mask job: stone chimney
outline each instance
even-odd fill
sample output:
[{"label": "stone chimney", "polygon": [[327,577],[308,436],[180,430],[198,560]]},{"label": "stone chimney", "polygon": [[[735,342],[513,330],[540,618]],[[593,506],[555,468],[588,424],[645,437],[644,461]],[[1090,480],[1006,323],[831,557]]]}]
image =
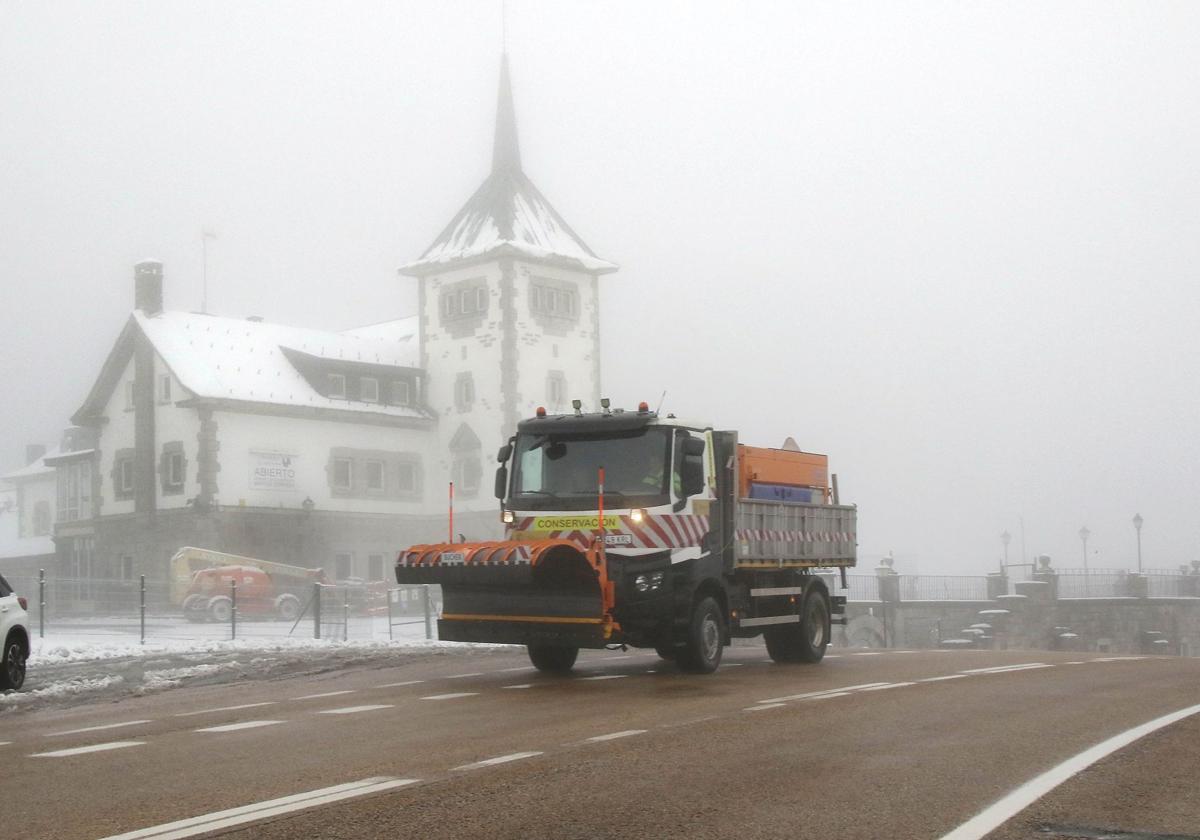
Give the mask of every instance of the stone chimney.
[{"label": "stone chimney", "polygon": [[30,465],[42,457],[46,451],[46,446],[42,444],[27,444],[25,448],[26,450],[25,464]]},{"label": "stone chimney", "polygon": [[135,307],[148,315],[154,315],[160,313],[163,308],[163,269],[161,261],[147,260],[136,264],[135,269]]}]

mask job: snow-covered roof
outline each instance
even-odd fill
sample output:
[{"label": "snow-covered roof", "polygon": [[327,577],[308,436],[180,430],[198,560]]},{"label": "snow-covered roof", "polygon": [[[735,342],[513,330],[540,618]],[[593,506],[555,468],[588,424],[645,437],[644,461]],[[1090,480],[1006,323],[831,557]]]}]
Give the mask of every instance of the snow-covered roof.
[{"label": "snow-covered roof", "polygon": [[181,384],[196,397],[362,412],[400,417],[424,418],[428,415],[416,408],[327,398],[316,391],[285,355],[287,350],[322,359],[414,369],[418,363],[417,343],[200,314],[171,311],[148,315],[139,310],[133,312],[138,326]]},{"label": "snow-covered roof", "polygon": [[27,479],[42,476],[52,476],[55,472],[55,468],[46,464],[46,458],[53,458],[60,454],[59,448],[55,447],[34,461],[22,468],[0,475],[0,480],[9,481]]},{"label": "snow-covered roof", "polygon": [[614,272],[618,266],[597,257],[554,209],[522,170],[506,55],[502,61],[492,170],[488,177],[419,259],[401,268],[402,273],[423,274],[453,262],[496,254],[510,254],[538,260],[556,261],[597,273]]},{"label": "snow-covered roof", "polygon": [[345,330],[342,334],[365,338],[408,343],[416,347],[416,339],[419,327],[419,317],[414,315],[404,318],[375,323]]}]

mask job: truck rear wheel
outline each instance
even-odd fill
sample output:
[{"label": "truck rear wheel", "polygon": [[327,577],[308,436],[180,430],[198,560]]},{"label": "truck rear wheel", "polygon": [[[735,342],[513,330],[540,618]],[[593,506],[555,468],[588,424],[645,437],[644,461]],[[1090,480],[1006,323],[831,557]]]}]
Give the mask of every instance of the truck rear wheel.
[{"label": "truck rear wheel", "polygon": [[822,660],[829,642],[830,612],[828,597],[821,587],[813,587],[805,594],[800,613],[800,622],[796,624],[778,625],[767,628],[764,633],[768,653],[774,662],[785,663],[794,662],[815,663]]},{"label": "truck rear wheel", "polygon": [[280,619],[288,621],[294,621],[300,616],[301,606],[298,597],[293,594],[286,593],[281,595],[276,599],[275,606],[276,612]]},{"label": "truck rear wheel", "polygon": [[578,647],[537,644],[526,647],[531,663],[540,671],[551,673],[565,673],[571,670],[577,658],[578,652]]},{"label": "truck rear wheel", "polygon": [[208,604],[208,613],[211,620],[220,623],[228,623],[232,615],[232,602],[230,598],[225,596],[212,597]]},{"label": "truck rear wheel", "polygon": [[722,624],[722,611],[716,600],[711,597],[704,597],[695,605],[688,628],[686,643],[683,648],[677,649],[676,658],[679,665],[684,670],[696,673],[711,673],[718,668],[723,653],[724,635]]}]

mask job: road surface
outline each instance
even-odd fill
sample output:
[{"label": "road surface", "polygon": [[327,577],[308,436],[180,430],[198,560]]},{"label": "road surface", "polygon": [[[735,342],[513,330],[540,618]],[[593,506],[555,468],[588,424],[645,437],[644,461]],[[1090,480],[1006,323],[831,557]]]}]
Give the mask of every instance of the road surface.
[{"label": "road surface", "polygon": [[[0,716],[0,799],[6,836],[26,838],[103,838],[155,827],[140,837],[188,837],[215,831],[236,838],[649,838],[787,838],[1097,837],[1100,829],[1200,837],[1200,799],[1194,779],[1200,763],[1200,715],[1184,717],[1107,754],[1054,789],[1034,791],[1030,805],[1008,815],[987,808],[1079,753],[1142,724],[1200,703],[1200,660],[1038,652],[833,650],[820,666],[775,666],[760,647],[736,647],[715,676],[686,675],[647,652],[585,652],[570,678],[538,675],[520,652],[501,649],[449,655],[416,654],[398,663],[356,665],[320,674],[210,685],[72,708],[22,712]],[[964,825],[983,812],[995,823],[983,833]]]}]

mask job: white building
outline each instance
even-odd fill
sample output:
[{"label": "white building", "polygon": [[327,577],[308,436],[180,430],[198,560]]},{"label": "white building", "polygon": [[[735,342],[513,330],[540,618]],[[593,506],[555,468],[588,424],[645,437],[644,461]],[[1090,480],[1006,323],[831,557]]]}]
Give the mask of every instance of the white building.
[{"label": "white building", "polygon": [[325,568],[338,577],[385,578],[397,550],[415,542],[445,539],[448,482],[455,483],[455,531],[477,539],[499,534],[498,509],[491,487],[492,455],[538,405],[562,409],[575,397],[596,406],[600,390],[598,277],[617,268],[592,252],[543,197],[522,169],[506,60],[502,63],[491,173],[431,246],[400,271],[418,282],[419,314],[341,333],[162,309],[162,264],[146,261],[135,269],[135,309],[73,422],[94,432],[96,443],[60,457],[61,468],[86,469],[91,482],[86,507],[74,501],[75,519],[60,519],[56,534],[61,567],[104,577],[165,576],[167,558],[184,544]]},{"label": "white building", "polygon": [[46,446],[32,445],[26,448],[26,466],[0,476],[0,572],[12,580],[19,576],[34,574],[54,560],[55,550],[52,535],[57,497],[56,468],[47,464]]}]

